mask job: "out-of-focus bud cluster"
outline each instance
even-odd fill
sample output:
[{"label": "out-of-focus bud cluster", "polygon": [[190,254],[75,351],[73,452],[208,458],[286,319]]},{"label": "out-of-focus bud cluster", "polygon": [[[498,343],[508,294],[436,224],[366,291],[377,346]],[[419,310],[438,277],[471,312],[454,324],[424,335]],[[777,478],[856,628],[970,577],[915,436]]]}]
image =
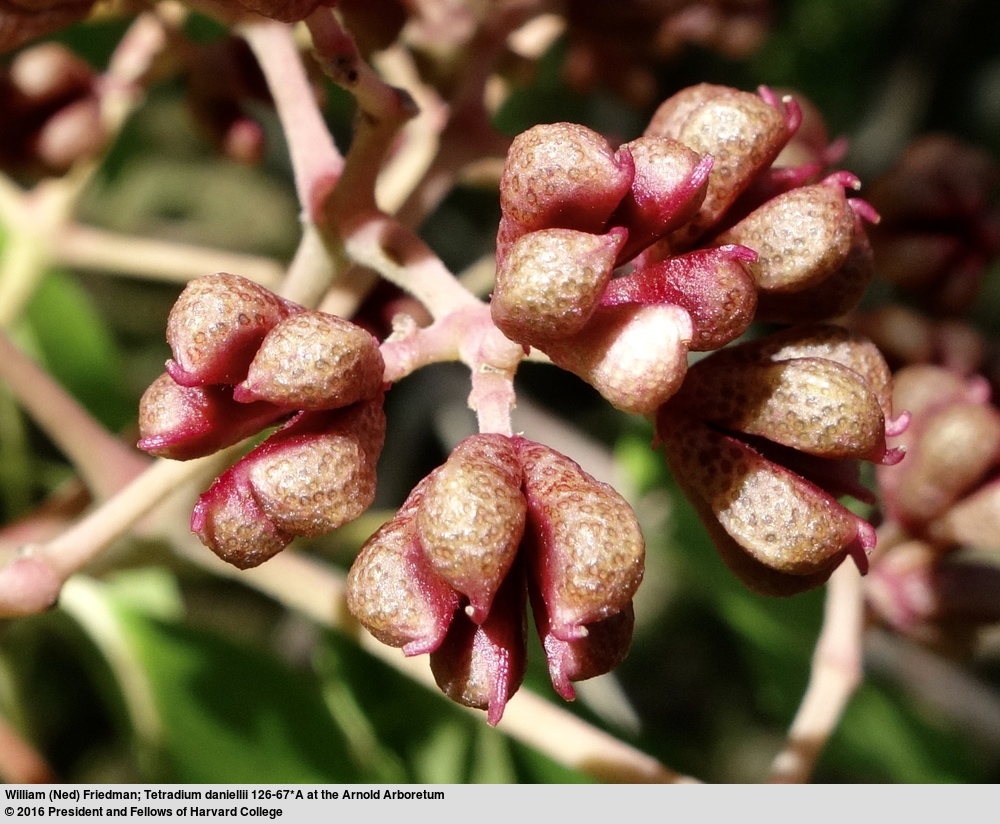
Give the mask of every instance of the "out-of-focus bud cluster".
[{"label": "out-of-focus bud cluster", "polygon": [[962,650],[978,626],[1000,621],[1000,412],[991,401],[988,383],[978,376],[963,377],[944,368],[927,364],[907,367],[895,374],[895,404],[905,404],[912,414],[912,423],[898,441],[908,452],[907,460],[896,467],[878,467],[877,477],[886,520],[899,528],[902,538],[877,559],[868,582],[869,600],[877,615],[894,628],[951,651]]},{"label": "out-of-focus bud cluster", "polygon": [[5,0],[0,6],[0,52],[12,50],[34,39],[63,28],[84,18],[95,4],[93,0]]},{"label": "out-of-focus bud cluster", "polygon": [[96,90],[98,76],[88,63],[59,43],[43,43],[20,52],[0,73],[0,166],[16,173],[32,176],[64,173],[75,161],[98,153],[107,138],[101,122],[100,105]]},{"label": "out-of-focus bud cluster", "polygon": [[886,436],[905,429],[906,418],[892,418],[891,375],[873,344],[835,325],[814,325],[794,328],[717,352],[692,367],[680,391],[657,412],[656,431],[675,480],[695,506],[726,565],[753,590],[770,595],[793,594],[820,585],[846,556],[852,556],[863,572],[867,569],[867,555],[875,545],[874,528],[836,500],[845,493],[870,501],[870,493],[859,484],[859,460],[894,465],[902,456],[901,450],[886,448]]},{"label": "out-of-focus bud cluster", "polygon": [[252,105],[270,103],[270,96],[262,73],[246,41],[233,35],[216,41],[194,44],[185,52],[185,72],[188,88],[187,101],[196,122],[212,142],[228,156],[241,162],[256,163],[262,159],[265,151],[263,126],[252,115]]},{"label": "out-of-focus bud cluster", "polygon": [[567,82],[575,89],[586,92],[599,84],[606,84],[634,105],[646,105],[656,99],[658,69],[689,43],[710,49],[732,58],[746,57],[760,46],[770,24],[771,0],[625,0],[613,3],[568,3],[566,9],[568,52],[564,71]]},{"label": "out-of-focus bud cluster", "polygon": [[168,317],[167,336],[173,355],[164,372],[147,390],[140,401],[140,448],[157,456],[183,460],[210,454],[276,424],[284,425],[218,478],[198,501],[192,519],[192,530],[221,558],[241,568],[256,566],[282,549],[296,536],[314,537],[328,532],[361,515],[374,499],[376,465],[385,437],[385,419],[382,409],[384,364],[377,341],[370,333],[339,317],[299,306],[242,277],[220,272],[188,283]]},{"label": "out-of-focus bud cluster", "polygon": [[933,318],[908,307],[897,304],[888,304],[869,311],[857,313],[850,318],[850,326],[869,337],[878,347],[894,371],[914,364],[933,364],[941,366],[958,375],[970,375],[988,368],[992,356],[990,343],[981,332],[961,320],[949,317]]},{"label": "out-of-focus bud cluster", "polygon": [[984,269],[1000,255],[1000,209],[995,198],[1000,180],[1000,168],[988,153],[947,135],[928,135],[909,145],[894,169],[874,182],[869,199],[882,216],[882,223],[871,232],[878,272],[935,316],[954,316],[965,312],[975,300]]},{"label": "out-of-focus bud cluster", "polygon": [[644,571],[644,541],[632,509],[616,491],[588,475],[575,462],[548,447],[516,435],[478,434],[461,441],[444,464],[424,479],[413,491],[398,512],[364,545],[348,576],[348,604],[353,614],[380,640],[411,655],[430,653],[432,670],[442,691],[461,704],[487,710],[489,723],[498,724],[506,704],[522,682],[526,665],[526,605],[530,603],[555,690],[568,701],[576,697],[572,683],[610,671],[624,658],[631,640],[633,621],[632,599]]}]

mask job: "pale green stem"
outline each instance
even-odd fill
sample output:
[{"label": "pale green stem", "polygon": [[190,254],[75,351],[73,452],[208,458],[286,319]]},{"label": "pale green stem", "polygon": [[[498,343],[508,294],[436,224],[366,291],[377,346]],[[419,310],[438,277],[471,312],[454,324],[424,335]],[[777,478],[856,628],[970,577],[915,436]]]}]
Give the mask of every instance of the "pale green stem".
[{"label": "pale green stem", "polygon": [[318,185],[330,190],[343,172],[344,160],[335,145],[316,102],[315,95],[304,69],[290,26],[269,21],[242,25],[239,31],[250,45],[267,80],[287,142],[299,201],[309,218],[314,219]]},{"label": "pale green stem", "polygon": [[279,286],[285,267],[278,261],[264,257],[151,238],[141,238],[77,224],[69,224],[53,237],[52,255],[58,261],[74,268],[107,271],[131,277],[182,283],[199,276],[219,272],[235,273],[273,289]]},{"label": "pale green stem", "polygon": [[0,379],[9,385],[18,401],[75,467],[94,496],[100,500],[114,494],[147,466],[149,460],[124,444],[101,425],[54,379],[12,343],[6,334],[0,331]]},{"label": "pale green stem", "polygon": [[834,572],[828,583],[822,628],[814,651],[809,681],[798,710],[789,731],[784,749],[772,762],[769,781],[773,783],[804,783],[808,781],[826,744],[836,728],[847,704],[862,681],[862,647],[864,624],[864,603],[861,577],[853,565],[844,563]]},{"label": "pale green stem", "polygon": [[14,231],[7,236],[0,258],[0,330],[8,327],[21,316],[32,297],[45,272],[49,259],[43,240],[33,235]]}]

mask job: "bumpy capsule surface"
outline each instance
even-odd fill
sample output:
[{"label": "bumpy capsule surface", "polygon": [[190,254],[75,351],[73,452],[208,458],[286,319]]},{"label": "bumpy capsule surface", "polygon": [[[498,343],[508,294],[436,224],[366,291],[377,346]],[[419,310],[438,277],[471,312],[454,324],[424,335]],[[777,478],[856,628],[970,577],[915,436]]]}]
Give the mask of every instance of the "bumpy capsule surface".
[{"label": "bumpy capsule surface", "polygon": [[383,384],[384,363],[377,341],[369,332],[342,318],[319,311],[304,311],[279,322],[264,337],[250,365],[246,379],[235,388],[234,397],[239,401],[263,400],[279,406],[306,410],[339,408],[376,395]]},{"label": "bumpy capsule surface", "polygon": [[701,501],[700,513],[710,514],[735,543],[759,563],[779,573],[812,576],[830,571],[847,553],[870,549],[874,544],[874,534],[870,526],[837,502],[832,495],[788,469],[769,460],[756,449],[734,437],[708,427],[683,414],[664,408],[659,415],[657,431],[664,445],[671,471],[691,498]]},{"label": "bumpy capsule surface", "polygon": [[391,646],[401,647],[406,655],[429,653],[440,647],[459,605],[460,595],[443,581],[431,568],[419,539],[416,515],[428,482],[434,477],[433,473],[414,488],[396,515],[385,524],[365,543],[351,567],[347,580],[347,601],[349,610],[378,640]]},{"label": "bumpy capsule surface", "polygon": [[565,642],[587,636],[586,626],[620,612],[629,604],[643,576],[645,552],[644,540],[633,511],[624,498],[611,487],[592,478],[573,461],[548,447],[522,438],[514,438],[524,473],[524,489],[528,504],[528,522],[526,537],[531,574],[545,604],[552,634]]},{"label": "bumpy capsule surface", "polygon": [[531,345],[579,332],[591,317],[612,274],[616,258],[627,236],[624,230],[614,230],[603,236],[567,229],[544,229],[523,235],[514,244],[498,268],[495,287],[490,306],[494,322],[507,337],[516,342]]},{"label": "bumpy capsule surface", "polygon": [[519,459],[509,438],[496,434],[477,434],[469,437],[459,444],[429,482],[417,515],[419,537],[430,565],[445,582],[469,598],[471,619],[478,624],[485,620],[494,596],[514,561],[523,534],[527,507],[521,488],[522,474]]},{"label": "bumpy capsule surface", "polygon": [[671,235],[671,243],[684,247],[700,236],[717,221],[758,173],[769,166],[783,147],[792,131],[785,114],[756,95],[726,87],[702,84],[682,90],[660,105],[645,132],[646,136],[663,136],[675,139],[701,155],[712,155],[713,162],[703,203],[691,221]]},{"label": "bumpy capsule surface", "polygon": [[605,138],[592,130],[578,124],[561,122],[534,126],[519,134],[509,149],[500,183],[501,208],[510,230],[508,237],[510,243],[523,233],[545,228],[569,228],[599,233],[630,187],[635,172],[630,154],[616,154]]},{"label": "bumpy capsule surface", "polygon": [[753,271],[755,280],[760,289],[771,292],[794,292],[821,282],[836,272],[846,260],[851,249],[857,216],[850,206],[838,180],[796,188],[772,198],[734,226],[716,237],[715,242],[723,244],[740,244],[752,248],[759,256]]},{"label": "bumpy capsule surface", "polygon": [[254,282],[234,274],[219,273],[189,281],[169,313],[166,333],[174,358],[167,363],[167,371],[177,383],[187,386],[221,383],[236,384],[246,376],[249,366],[266,334],[280,321],[303,309]]}]

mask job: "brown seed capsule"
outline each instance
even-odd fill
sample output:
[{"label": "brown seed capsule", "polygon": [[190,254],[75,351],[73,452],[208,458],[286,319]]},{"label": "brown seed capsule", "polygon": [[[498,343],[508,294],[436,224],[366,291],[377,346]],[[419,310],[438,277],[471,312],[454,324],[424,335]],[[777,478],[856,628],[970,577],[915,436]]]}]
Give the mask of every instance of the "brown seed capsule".
[{"label": "brown seed capsule", "polygon": [[493,321],[507,337],[516,342],[530,345],[578,332],[590,318],[612,274],[616,257],[626,238],[625,230],[614,230],[605,235],[596,235],[569,229],[547,229],[526,233],[515,242],[497,270],[496,285],[490,304]]},{"label": "brown seed capsule", "polygon": [[545,652],[551,681],[556,692],[565,700],[572,701],[577,696],[572,683],[589,679],[609,672],[623,662],[631,643],[635,620],[633,604],[629,603],[622,611],[587,626],[586,636],[570,641],[563,641],[549,631],[547,612],[543,601],[533,588],[531,592],[533,617]]},{"label": "brown seed capsule", "polygon": [[167,339],[173,353],[173,360],[167,362],[167,371],[177,383],[187,386],[221,383],[236,384],[244,378],[256,352],[265,336],[278,322],[302,309],[252,281],[227,273],[219,273],[189,281],[172,308],[167,321]]},{"label": "brown seed capsule", "polygon": [[526,503],[521,491],[522,475],[517,455],[508,437],[496,434],[478,434],[467,438],[459,444],[429,482],[417,516],[419,537],[430,565],[443,580],[470,599],[469,615],[474,622],[481,623],[486,617],[495,594],[514,561],[524,531]]},{"label": "brown seed capsule", "polygon": [[611,220],[613,225],[626,227],[628,231],[628,242],[619,255],[619,262],[629,260],[656,240],[667,235],[691,219],[702,204],[706,193],[709,173],[714,161],[710,156],[702,156],[672,138],[656,136],[644,136],[625,144],[620,151],[630,153],[635,165],[635,174],[632,184]]},{"label": "brown seed capsule", "polygon": [[293,536],[278,528],[267,516],[257,501],[242,468],[237,464],[217,479],[209,489],[200,496],[192,514],[191,530],[197,534],[202,542],[223,560],[241,569],[256,567],[279,552],[292,541]]},{"label": "brown seed capsule", "polygon": [[871,549],[875,536],[870,526],[837,502],[832,495],[781,465],[768,460],[762,453],[732,436],[709,427],[667,406],[658,415],[657,430],[673,475],[691,499],[697,503],[704,520],[717,522],[733,541],[758,562],[780,573],[809,576],[821,575],[831,570],[848,552]]},{"label": "brown seed capsule", "polygon": [[716,362],[707,359],[691,369],[677,400],[690,409],[698,409],[698,417],[727,429],[764,437],[772,441],[810,454],[831,458],[862,458],[881,454],[885,449],[885,419],[874,392],[857,372],[831,360],[817,357],[805,357],[768,363],[744,363],[735,359]]},{"label": "brown seed capsule", "polygon": [[139,410],[140,449],[158,457],[185,460],[211,454],[254,434],[277,422],[288,413],[283,410],[263,402],[248,404],[234,402],[230,388],[225,386],[181,387],[165,372],[149,386],[140,399]]},{"label": "brown seed capsule", "polygon": [[558,639],[569,642],[587,636],[587,626],[625,610],[643,577],[645,550],[644,540],[634,513],[624,498],[611,487],[595,480],[570,459],[546,446],[519,437],[514,439],[524,472],[524,487],[528,505],[528,523],[525,534],[525,546],[533,579],[546,606],[551,632]]},{"label": "brown seed capsule", "polygon": [[995,480],[982,486],[953,505],[940,517],[928,526],[928,535],[935,540],[952,544],[962,544],[986,550],[1000,551],[1000,481]]},{"label": "brown seed capsule", "polygon": [[233,397],[242,402],[261,400],[283,407],[311,410],[339,408],[376,395],[383,385],[384,362],[376,340],[369,332],[345,319],[319,311],[304,311],[280,322],[266,334],[250,365],[246,380],[237,386]]},{"label": "brown seed capsule", "polygon": [[872,249],[864,229],[858,225],[855,230],[848,255],[838,269],[820,282],[794,292],[776,292],[760,291],[755,319],[763,321],[779,323],[807,323],[832,319],[844,315],[856,307],[863,297],[875,274]]},{"label": "brown seed capsule", "polygon": [[347,580],[347,601],[349,610],[380,642],[401,648],[407,656],[432,652],[440,646],[459,605],[460,594],[450,587],[434,572],[424,554],[417,530],[416,515],[432,473],[414,488],[398,512],[365,543],[351,567]]},{"label": "brown seed capsule", "polygon": [[915,418],[906,461],[892,470],[896,478],[888,502],[895,516],[906,524],[924,524],[945,513],[949,506],[974,488],[1000,461],[1000,412],[988,404],[953,402]]}]

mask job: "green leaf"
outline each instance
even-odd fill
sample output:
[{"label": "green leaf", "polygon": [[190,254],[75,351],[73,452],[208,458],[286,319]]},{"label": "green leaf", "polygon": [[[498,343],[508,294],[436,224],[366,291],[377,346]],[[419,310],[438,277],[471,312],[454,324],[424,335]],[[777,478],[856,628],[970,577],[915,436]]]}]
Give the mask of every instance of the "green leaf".
[{"label": "green leaf", "polygon": [[818,779],[823,780],[823,769],[841,770],[853,777],[849,780],[866,780],[874,782],[919,783],[961,783],[990,780],[990,764],[975,758],[968,739],[955,730],[936,726],[909,701],[903,700],[897,692],[869,679],[852,699],[823,759]]},{"label": "green leaf", "polygon": [[68,583],[61,602],[84,627],[108,660],[140,734],[161,749],[161,774],[149,775],[148,780],[206,783],[246,783],[266,780],[286,783],[356,781],[358,772],[348,754],[345,738],[326,709],[318,683],[267,652],[181,622],[179,598],[172,575],[159,569],[119,576],[111,585],[78,578]]},{"label": "green leaf", "polygon": [[316,685],[272,656],[213,633],[145,617],[123,609],[122,620],[148,676],[163,721],[164,743],[175,782],[246,783],[265,780],[280,783],[355,781],[358,775],[347,751],[344,736],[331,720]]},{"label": "green leaf", "polygon": [[124,368],[117,345],[86,293],[72,277],[59,270],[51,270],[40,284],[27,310],[30,333],[45,368],[104,425],[116,432],[135,417],[134,399],[130,398],[125,388]]},{"label": "green leaf", "polygon": [[[484,714],[473,714],[453,703],[442,695],[414,682],[341,637],[330,634],[322,649],[317,666],[327,679],[335,679],[341,689],[349,691],[353,711],[364,714],[367,739],[353,738],[352,743],[363,741],[369,749],[364,761],[385,766],[388,752],[394,754],[406,777],[398,780],[420,783],[569,783],[589,780],[586,776],[557,764],[547,757],[508,739],[503,732],[503,721],[496,730],[487,726]],[[376,772],[365,781],[382,780]]]}]

